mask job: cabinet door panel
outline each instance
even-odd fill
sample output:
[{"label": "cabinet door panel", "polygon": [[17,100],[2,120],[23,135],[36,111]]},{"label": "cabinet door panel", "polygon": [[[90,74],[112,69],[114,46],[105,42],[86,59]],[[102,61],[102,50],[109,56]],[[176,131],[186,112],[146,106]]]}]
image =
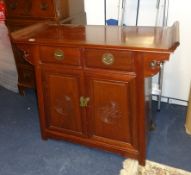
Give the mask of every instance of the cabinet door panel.
[{"label": "cabinet door panel", "polygon": [[80,79],[80,74],[77,72],[70,73],[59,70],[58,69],[59,73],[55,71],[48,71],[46,70],[44,75],[43,76],[44,87],[46,90],[45,89],[46,94],[44,94],[45,98],[45,109],[47,120],[47,124],[48,128],[69,133],[78,134],[82,133],[82,123],[80,107],[79,105],[80,87],[81,80]]},{"label": "cabinet door panel", "polygon": [[135,84],[134,77],[127,77],[123,80],[117,79],[104,79],[100,77],[96,76],[89,76],[87,79],[89,91],[90,100],[89,113],[88,112],[90,126],[89,130],[92,138],[98,140],[112,144],[118,144],[127,143],[131,145],[136,145],[135,134],[136,136],[135,115],[135,110],[133,106],[135,102],[134,98],[132,98],[134,94]]}]

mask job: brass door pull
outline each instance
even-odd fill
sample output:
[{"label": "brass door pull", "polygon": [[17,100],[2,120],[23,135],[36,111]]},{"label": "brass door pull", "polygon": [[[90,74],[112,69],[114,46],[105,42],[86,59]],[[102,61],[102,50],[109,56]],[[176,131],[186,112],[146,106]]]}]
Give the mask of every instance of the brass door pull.
[{"label": "brass door pull", "polygon": [[114,58],[113,54],[109,53],[105,53],[105,55],[104,53],[102,57],[102,61],[105,65],[109,65],[113,64],[115,59]]},{"label": "brass door pull", "polygon": [[62,61],[64,58],[64,52],[62,50],[58,49],[59,50],[55,50],[54,54],[54,58],[59,61]]},{"label": "brass door pull", "polygon": [[87,107],[88,105],[88,101],[89,103],[90,99],[91,98],[82,96],[80,98],[80,107]]}]

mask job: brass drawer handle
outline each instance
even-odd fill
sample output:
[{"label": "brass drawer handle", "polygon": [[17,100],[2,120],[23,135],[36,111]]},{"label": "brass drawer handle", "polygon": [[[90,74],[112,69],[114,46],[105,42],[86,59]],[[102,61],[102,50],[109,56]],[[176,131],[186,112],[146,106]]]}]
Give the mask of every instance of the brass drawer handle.
[{"label": "brass drawer handle", "polygon": [[150,62],[150,67],[153,69],[158,68],[156,67],[160,66],[161,62],[156,60],[154,60]]},{"label": "brass drawer handle", "polygon": [[42,2],[40,5],[40,9],[43,10],[47,10],[48,8],[48,4],[46,2]]},{"label": "brass drawer handle", "polygon": [[54,54],[54,58],[59,61],[62,61],[64,58],[64,52],[62,50],[58,49],[59,50],[55,50]]},{"label": "brass drawer handle", "polygon": [[104,55],[103,53],[102,59],[102,63],[104,63],[106,65],[112,65],[113,64],[115,59],[113,55],[114,54],[109,53],[105,53]]}]

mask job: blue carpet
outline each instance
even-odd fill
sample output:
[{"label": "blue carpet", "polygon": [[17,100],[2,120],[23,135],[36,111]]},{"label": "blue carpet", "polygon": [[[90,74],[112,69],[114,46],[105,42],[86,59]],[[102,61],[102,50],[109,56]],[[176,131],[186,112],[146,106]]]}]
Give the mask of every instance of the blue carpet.
[{"label": "blue carpet", "polygon": [[[155,128],[157,129],[152,132],[150,132],[150,140],[148,146],[148,148],[147,159],[160,163],[161,163],[179,168],[189,171],[191,171],[191,136],[186,134],[184,126],[185,122],[186,112],[187,108],[183,106],[176,105],[164,103],[162,103],[161,110],[160,112],[155,112],[154,115],[157,127]],[[156,103],[154,103],[153,107],[153,111],[156,111]]]},{"label": "blue carpet", "polygon": [[[91,175],[118,175],[121,168],[124,158],[117,155],[99,150],[86,147],[68,142],[52,140],[45,141],[41,139],[38,120],[38,115],[36,97],[34,91],[28,90],[24,97],[0,87],[0,175]],[[191,171],[191,137],[185,134],[184,124],[185,120],[186,107],[162,103],[161,112],[155,113],[156,103],[153,104],[157,127],[156,130],[150,133],[150,142],[149,140],[147,159]]]}]

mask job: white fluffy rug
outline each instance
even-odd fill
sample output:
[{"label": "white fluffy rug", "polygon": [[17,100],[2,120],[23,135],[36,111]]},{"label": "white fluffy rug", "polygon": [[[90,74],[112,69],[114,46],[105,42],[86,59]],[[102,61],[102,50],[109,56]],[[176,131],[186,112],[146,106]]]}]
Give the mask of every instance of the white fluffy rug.
[{"label": "white fluffy rug", "polygon": [[154,162],[150,161],[146,161],[146,165],[144,167],[139,165],[137,160],[128,159],[123,162],[123,168],[120,172],[120,175],[191,175],[191,172],[188,172],[183,170],[168,166]]}]

